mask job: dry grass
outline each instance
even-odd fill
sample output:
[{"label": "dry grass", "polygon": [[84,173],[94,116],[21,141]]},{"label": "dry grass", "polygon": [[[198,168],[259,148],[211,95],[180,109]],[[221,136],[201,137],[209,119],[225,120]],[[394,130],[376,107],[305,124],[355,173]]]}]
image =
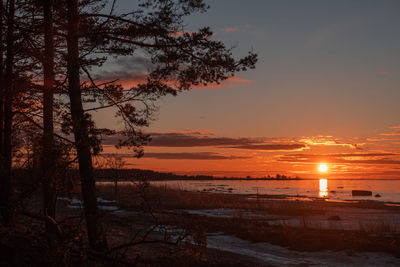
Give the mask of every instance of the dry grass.
[{"label": "dry grass", "polygon": [[[307,204],[295,201],[251,200],[242,195],[212,193],[192,192],[165,187],[155,187],[142,184],[138,186],[120,186],[117,196],[118,205],[126,209],[137,209],[145,201],[158,213],[163,224],[170,225],[192,230],[198,233],[211,233],[220,232],[254,242],[266,242],[302,251],[319,251],[327,249],[333,250],[385,252],[400,257],[400,237],[397,224],[379,223],[374,224],[368,223],[359,224],[361,231],[355,231],[318,228],[308,215],[323,214],[326,210],[322,206],[331,204],[325,203]],[[272,225],[262,219],[248,218],[241,215],[242,210],[289,216],[296,216],[302,220],[303,224],[298,227],[294,227],[284,223],[280,225]],[[192,215],[175,211],[189,209],[216,209],[218,208],[238,210],[231,218],[213,218],[204,216]],[[114,199],[114,188],[110,186],[98,186],[99,195],[106,199]]]},{"label": "dry grass", "polygon": [[279,202],[267,199],[250,199],[246,196],[242,195],[204,192],[192,192],[165,186],[147,186],[139,183],[136,185],[128,185],[120,186],[116,198],[114,192],[114,187],[110,185],[102,185],[98,186],[98,191],[99,195],[107,199],[116,199],[121,207],[127,208],[138,205],[144,197],[156,208],[170,210],[195,209],[232,209],[263,212],[271,214],[294,216],[306,216],[319,214],[323,214],[324,211],[315,206],[305,206],[302,203],[293,201],[281,201]]},{"label": "dry grass", "polygon": [[400,234],[400,226],[398,223],[392,222],[384,222],[386,221],[378,222],[363,222],[359,221],[359,227],[360,231],[369,234],[373,234],[379,236],[394,236],[392,235]]}]

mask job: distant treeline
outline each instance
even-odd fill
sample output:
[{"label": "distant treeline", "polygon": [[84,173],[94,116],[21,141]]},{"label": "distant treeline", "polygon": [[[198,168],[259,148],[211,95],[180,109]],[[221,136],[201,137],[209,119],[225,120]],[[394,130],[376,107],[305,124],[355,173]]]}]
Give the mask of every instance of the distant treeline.
[{"label": "distant treeline", "polygon": [[240,177],[219,177],[208,175],[181,175],[169,172],[159,172],[151,170],[133,169],[121,169],[117,170],[113,169],[95,169],[95,176],[97,181],[101,181],[112,180],[117,171],[119,180],[159,180],[286,180],[301,179],[298,177],[292,177],[284,175],[277,174],[273,177],[269,175],[264,177],[255,177],[247,176],[246,178]]},{"label": "distant treeline", "polygon": [[[244,178],[242,177],[219,177],[208,175],[181,175],[169,172],[159,172],[151,170],[135,169],[94,169],[94,175],[96,181],[112,181],[116,178],[120,181],[127,181],[148,180],[152,181],[163,180],[297,180],[302,178],[276,174],[275,176],[255,177],[248,176]],[[14,175],[17,180],[23,180],[25,181],[33,179],[33,174],[30,170],[24,169],[14,169]],[[72,169],[65,173],[66,177],[67,175],[66,180],[76,180],[78,176],[78,170]]]}]

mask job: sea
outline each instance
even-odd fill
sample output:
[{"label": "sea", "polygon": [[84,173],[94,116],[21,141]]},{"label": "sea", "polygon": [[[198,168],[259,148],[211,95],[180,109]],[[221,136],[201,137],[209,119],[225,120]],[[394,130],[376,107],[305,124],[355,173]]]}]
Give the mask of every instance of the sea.
[{"label": "sea", "polygon": [[[299,180],[228,180],[179,180],[157,181],[152,181],[151,184],[161,186],[166,186],[191,191],[213,192],[217,193],[232,194],[266,195],[287,196],[305,198],[321,198],[329,200],[339,200],[343,201],[362,200],[369,200],[389,202],[400,203],[400,180],[372,179],[301,179]],[[352,190],[367,190],[372,192],[372,196],[352,196]]]}]

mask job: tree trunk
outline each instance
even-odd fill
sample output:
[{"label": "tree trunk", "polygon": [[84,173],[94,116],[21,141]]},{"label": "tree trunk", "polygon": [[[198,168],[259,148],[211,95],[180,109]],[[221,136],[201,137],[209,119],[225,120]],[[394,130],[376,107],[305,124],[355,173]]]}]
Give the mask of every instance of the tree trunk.
[{"label": "tree trunk", "polygon": [[83,108],[80,86],[80,69],[78,39],[79,25],[78,0],[67,0],[68,11],[68,29],[67,44],[68,54],[67,58],[68,62],[68,86],[70,101],[71,115],[75,140],[75,145],[77,152],[85,213],[89,241],[91,248],[100,251],[104,251],[107,247],[107,242],[103,230],[98,210],[96,196],[92,162],[88,132],[88,127]]},{"label": "tree trunk", "polygon": [[[4,72],[2,71],[4,70],[3,63],[3,10],[4,6],[3,4],[3,0],[0,0],[0,31],[0,164],[2,164],[3,147],[4,141],[3,143],[4,129],[4,91],[3,80],[4,82],[3,76]],[[1,170],[3,168],[1,167],[0,167]]]},{"label": "tree trunk", "polygon": [[114,182],[114,198],[117,202],[118,190],[118,182],[119,178],[117,173],[118,171],[119,170],[115,171]]},{"label": "tree trunk", "polygon": [[[43,197],[43,203],[44,215],[55,219],[56,207],[56,190],[55,167],[56,162],[54,150],[53,106],[54,78],[54,52],[53,29],[53,19],[52,15],[53,9],[53,0],[44,0],[43,3],[44,31],[45,43],[43,69],[44,78],[43,95],[43,133],[42,166],[42,171],[43,177],[42,181]],[[53,240],[57,231],[56,226],[48,221],[46,221],[46,230]]]},{"label": "tree trunk", "polygon": [[12,216],[9,200],[11,193],[11,183],[12,149],[12,107],[13,97],[14,75],[13,71],[14,57],[14,22],[15,4],[15,0],[10,0],[8,8],[7,27],[7,38],[6,36],[7,51],[5,79],[5,91],[4,114],[4,123],[3,166],[3,174],[1,178],[1,204],[0,202],[2,216],[5,224],[9,224]]}]

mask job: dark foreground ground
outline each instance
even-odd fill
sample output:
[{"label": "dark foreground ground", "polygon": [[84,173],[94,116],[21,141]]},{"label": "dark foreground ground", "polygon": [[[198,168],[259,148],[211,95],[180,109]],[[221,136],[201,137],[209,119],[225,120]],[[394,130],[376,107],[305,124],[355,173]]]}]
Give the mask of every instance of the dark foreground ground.
[{"label": "dark foreground ground", "polygon": [[[31,217],[19,215],[12,230],[1,227],[1,241],[2,263],[12,262],[16,265],[23,266],[27,265],[36,266],[47,264],[46,259],[52,259],[60,265],[91,265],[184,266],[296,266],[321,265],[327,266],[350,265],[373,265],[395,266],[400,264],[400,206],[375,202],[343,203],[319,200],[307,201],[293,201],[284,197],[231,195],[201,192],[190,192],[162,187],[151,187],[144,183],[136,185],[119,187],[116,194],[114,186],[108,185],[98,186],[99,203],[109,243],[110,250],[101,255],[94,255],[88,252],[85,239],[85,229],[82,217],[82,205],[76,192],[61,197],[58,203],[58,220],[66,236],[56,250],[49,248],[45,239],[38,234],[43,228],[43,223]],[[32,213],[37,212],[41,205],[39,193],[26,202],[27,208]],[[54,255],[62,255],[61,259],[54,260]]]}]

